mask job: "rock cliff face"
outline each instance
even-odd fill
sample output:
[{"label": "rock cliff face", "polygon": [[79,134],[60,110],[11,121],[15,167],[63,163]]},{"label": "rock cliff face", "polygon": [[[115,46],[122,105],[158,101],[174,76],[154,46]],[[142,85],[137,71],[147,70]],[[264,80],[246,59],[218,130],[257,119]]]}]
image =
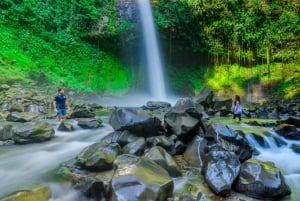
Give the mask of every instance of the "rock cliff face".
[{"label": "rock cliff face", "polygon": [[121,20],[128,20],[134,23],[137,22],[138,16],[138,12],[136,0],[118,0],[117,7],[118,5],[118,19]]}]

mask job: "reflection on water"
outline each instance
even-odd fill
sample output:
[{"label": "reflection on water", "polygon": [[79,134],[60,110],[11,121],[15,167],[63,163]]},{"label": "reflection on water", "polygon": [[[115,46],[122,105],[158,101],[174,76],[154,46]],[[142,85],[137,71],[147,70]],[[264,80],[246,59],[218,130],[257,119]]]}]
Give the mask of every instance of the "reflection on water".
[{"label": "reflection on water", "polygon": [[[73,132],[61,132],[56,130],[56,137],[48,142],[20,145],[4,146],[0,147],[0,176],[1,180],[0,185],[0,198],[12,192],[19,190],[26,189],[45,175],[49,171],[59,166],[62,162],[67,161],[73,158],[84,148],[100,139],[113,130],[107,123],[104,123],[104,127],[94,130],[80,130]],[[57,128],[58,124],[57,122],[51,122]]]}]

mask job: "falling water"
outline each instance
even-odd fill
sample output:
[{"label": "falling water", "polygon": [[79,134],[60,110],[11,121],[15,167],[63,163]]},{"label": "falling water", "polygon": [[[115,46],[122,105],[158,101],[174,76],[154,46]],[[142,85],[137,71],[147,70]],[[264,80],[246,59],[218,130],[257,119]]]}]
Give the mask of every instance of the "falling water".
[{"label": "falling water", "polygon": [[152,97],[159,100],[166,100],[166,92],[164,79],[163,75],[162,64],[159,52],[158,43],[155,30],[152,13],[151,9],[151,5],[149,0],[137,0],[140,13],[142,22],[143,34],[143,40],[146,48],[147,64],[149,83]]}]

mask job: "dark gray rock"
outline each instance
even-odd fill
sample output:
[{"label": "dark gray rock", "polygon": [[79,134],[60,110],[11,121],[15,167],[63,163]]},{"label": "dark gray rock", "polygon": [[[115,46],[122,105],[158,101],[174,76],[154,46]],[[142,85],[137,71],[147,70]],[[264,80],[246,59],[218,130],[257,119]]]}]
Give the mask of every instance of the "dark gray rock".
[{"label": "dark gray rock", "polygon": [[199,136],[195,136],[193,140],[189,143],[183,155],[184,159],[188,164],[193,166],[196,167],[202,167],[203,163],[203,159],[201,155],[202,152],[203,154],[203,144],[201,147],[201,145],[203,141],[205,139]]},{"label": "dark gray rock", "polygon": [[75,130],[75,128],[70,122],[66,121],[62,121],[59,126],[58,129],[59,131],[70,132]]},{"label": "dark gray rock", "polygon": [[220,146],[225,150],[230,151],[228,152],[233,152],[238,156],[240,161],[242,162],[252,157],[253,150],[247,140],[246,140],[242,131],[234,131],[229,128],[229,127],[222,124],[211,123],[207,128],[206,132],[204,135],[205,138],[211,139],[213,140]]},{"label": "dark gray rock", "polygon": [[139,139],[130,143],[129,143],[123,147],[123,153],[126,154],[130,154],[140,156],[144,154],[144,151],[146,146],[146,142],[145,138],[141,137]]},{"label": "dark gray rock", "polygon": [[139,137],[144,137],[160,135],[162,128],[161,121],[156,117],[152,117],[145,111],[141,109],[132,109],[128,108],[130,109],[118,109],[112,112],[112,113],[110,117],[109,122],[114,129],[119,131],[126,130],[130,131],[130,132]]},{"label": "dark gray rock", "polygon": [[30,112],[14,112],[10,113],[7,117],[7,121],[16,122],[30,122],[37,118],[38,116],[38,114]]},{"label": "dark gray rock", "polygon": [[81,151],[81,152],[76,158],[80,166],[89,170],[107,170],[112,168],[115,159],[120,153],[121,155],[121,148],[118,143],[109,144],[101,142],[97,143],[95,143],[87,147]]},{"label": "dark gray rock", "polygon": [[12,140],[10,139],[12,139],[14,134],[13,132],[12,125],[8,124],[6,125],[5,125],[1,127],[0,128],[0,141]]},{"label": "dark gray rock", "polygon": [[146,104],[146,109],[153,110],[163,109],[167,109],[171,107],[171,104],[167,102],[159,101],[148,101]]},{"label": "dark gray rock", "polygon": [[49,140],[53,138],[55,134],[55,132],[52,126],[49,124],[45,122],[39,122],[32,124],[33,123],[28,123],[24,124],[21,126],[13,129],[14,131],[14,139],[17,144],[23,144],[27,143],[40,142]]},{"label": "dark gray rock", "polygon": [[149,159],[132,155],[126,155],[128,154],[118,156],[114,163],[116,167],[115,173],[111,181],[111,189],[112,195],[110,200],[113,201],[129,200],[158,201],[164,201],[168,199],[166,198],[172,197],[173,187],[173,182],[167,171],[157,164]]},{"label": "dark gray rock", "polygon": [[241,164],[241,171],[239,177],[235,183],[234,187],[236,191],[247,195],[254,198],[263,199],[269,199],[274,198],[274,199],[286,196],[286,195],[290,195],[291,192],[289,186],[285,182],[285,180],[280,171],[272,162],[265,162],[253,159],[251,159]]},{"label": "dark gray rock", "polygon": [[300,139],[300,130],[297,129],[294,125],[284,124],[279,124],[281,125],[277,125],[274,129],[274,131],[278,133],[280,135],[286,138],[287,139],[291,139],[296,140]]},{"label": "dark gray rock", "polygon": [[286,119],[281,121],[281,123],[293,125],[298,128],[300,128],[300,118],[296,117],[289,117]]},{"label": "dark gray rock", "polygon": [[94,110],[93,110],[90,108],[77,108],[79,109],[75,109],[70,116],[70,118],[91,118],[95,117],[95,113]]},{"label": "dark gray rock", "polygon": [[224,100],[215,100],[213,103],[213,109],[216,110],[222,110],[231,111],[231,108],[233,103],[232,99],[228,99]]},{"label": "dark gray rock", "polygon": [[145,140],[147,141],[147,145],[150,147],[157,146],[159,146],[163,148],[169,152],[170,154],[172,150],[173,150],[175,145],[174,141],[173,141],[165,136],[166,135],[163,135],[159,136],[149,137]]},{"label": "dark gray rock", "polygon": [[134,135],[130,132],[126,130],[123,131],[115,131],[109,134],[103,138],[102,139],[101,141],[109,143],[117,143],[122,147],[129,143],[134,142],[140,139],[141,138]]},{"label": "dark gray rock", "polygon": [[78,124],[81,128],[86,129],[95,129],[101,127],[103,122],[102,121],[101,119],[80,119],[78,122]]},{"label": "dark gray rock", "polygon": [[168,152],[161,147],[159,146],[153,146],[145,155],[145,157],[148,158],[156,163],[166,170],[168,170],[167,171],[171,177],[176,177],[181,176],[181,172],[179,170],[178,166],[176,162]]},{"label": "dark gray rock", "polygon": [[213,104],[213,98],[214,94],[212,90],[206,87],[204,87],[200,92],[198,96],[194,96],[193,98],[193,102],[197,105],[201,105],[203,106],[205,110],[209,110],[207,109],[212,108]]},{"label": "dark gray rock", "polygon": [[179,140],[187,141],[188,140],[192,139],[203,125],[201,121],[201,113],[198,112],[193,101],[189,98],[182,98],[177,101],[177,102],[174,107],[171,108],[170,111],[165,114],[165,119],[164,117],[166,127],[169,133],[177,135]]},{"label": "dark gray rock", "polygon": [[218,195],[223,196],[229,196],[231,192],[231,188],[234,181],[238,176],[240,171],[240,164],[239,160],[236,156],[231,153],[227,151],[211,151],[206,155],[206,159],[203,162],[202,173],[204,176],[206,182],[213,192]]}]

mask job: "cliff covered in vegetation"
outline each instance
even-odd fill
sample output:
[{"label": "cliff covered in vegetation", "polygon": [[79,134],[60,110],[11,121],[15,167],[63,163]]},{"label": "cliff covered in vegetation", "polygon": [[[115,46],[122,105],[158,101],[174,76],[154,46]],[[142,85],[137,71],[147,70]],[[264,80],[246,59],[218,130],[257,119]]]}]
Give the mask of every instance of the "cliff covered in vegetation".
[{"label": "cliff covered in vegetation", "polygon": [[[152,2],[155,21],[159,35],[167,75],[172,90],[181,94],[197,94],[203,85],[211,86],[215,90],[222,92],[229,90],[233,93],[246,93],[250,85],[251,91],[258,85],[268,86],[272,88],[271,92],[277,92],[285,94],[287,98],[299,95],[300,31],[300,5],[297,0],[269,1],[246,0],[248,1],[216,0],[213,4],[209,1],[177,0],[178,1],[156,0]],[[33,0],[2,0],[0,4],[0,72],[6,76],[0,79],[1,82],[20,80],[31,82],[33,80],[39,81],[47,86],[61,86],[105,94],[123,94],[142,84],[139,75],[141,62],[139,48],[140,37],[138,29],[139,25],[139,19],[134,0],[122,0],[118,1],[98,0],[45,1]]]}]

